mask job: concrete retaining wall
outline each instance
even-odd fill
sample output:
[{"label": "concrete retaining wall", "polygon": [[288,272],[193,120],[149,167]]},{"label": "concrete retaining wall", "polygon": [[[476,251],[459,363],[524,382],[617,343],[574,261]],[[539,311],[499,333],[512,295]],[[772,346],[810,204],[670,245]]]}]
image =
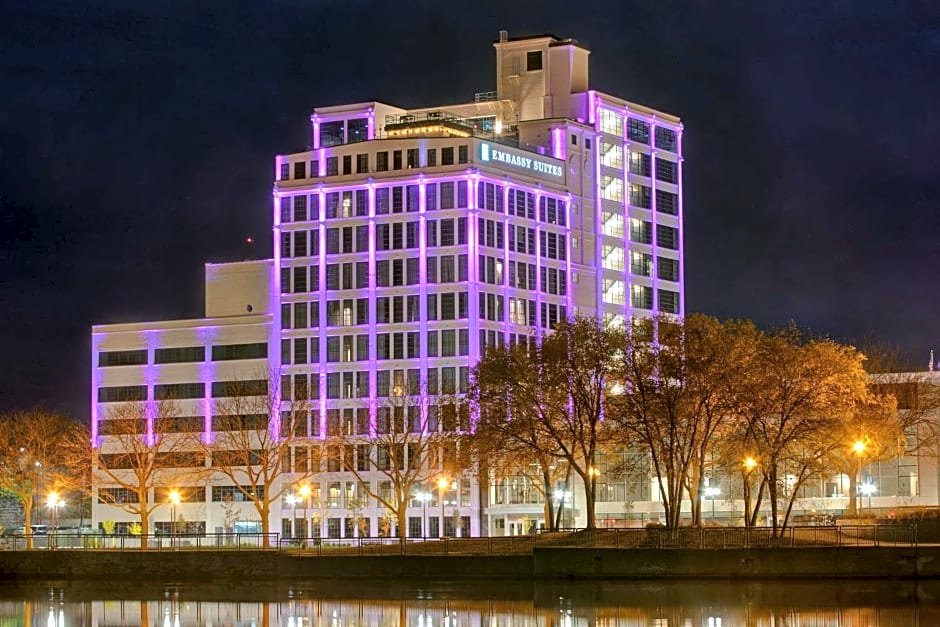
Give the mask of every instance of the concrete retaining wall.
[{"label": "concrete retaining wall", "polygon": [[895,548],[868,547],[852,548],[681,550],[537,549],[534,555],[496,556],[308,556],[270,551],[131,552],[107,551],[0,551],[0,579],[30,578],[156,580],[165,582],[201,580],[342,579],[510,580],[555,579],[683,579],[700,578],[723,579],[902,578],[940,578],[940,547]]},{"label": "concrete retaining wall", "polygon": [[940,547],[866,547],[856,548],[681,550],[542,549],[536,550],[533,576],[537,578],[606,579],[713,578],[719,579],[790,578],[803,579],[822,578],[940,578]]}]

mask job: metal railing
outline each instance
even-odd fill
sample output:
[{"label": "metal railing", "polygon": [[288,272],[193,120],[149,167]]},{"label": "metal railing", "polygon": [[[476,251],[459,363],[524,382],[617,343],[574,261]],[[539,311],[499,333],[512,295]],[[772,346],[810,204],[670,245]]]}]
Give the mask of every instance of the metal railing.
[{"label": "metal railing", "polygon": [[774,530],[768,527],[610,529],[576,530],[503,537],[439,538],[358,537],[352,538],[283,538],[277,533],[229,534],[125,535],[76,534],[34,535],[13,535],[0,539],[0,547],[9,550],[207,551],[230,550],[269,550],[295,554],[323,556],[332,555],[531,555],[538,548],[645,549],[671,550],[680,549],[738,549],[839,547],[917,546],[917,525],[869,525],[865,526],[832,526],[790,527]]},{"label": "metal railing", "polygon": [[276,550],[279,545],[279,533],[198,534],[116,535],[65,533],[44,535],[13,535],[0,539],[0,547],[9,550],[99,550],[136,551],[147,550],[154,551],[199,550]]}]

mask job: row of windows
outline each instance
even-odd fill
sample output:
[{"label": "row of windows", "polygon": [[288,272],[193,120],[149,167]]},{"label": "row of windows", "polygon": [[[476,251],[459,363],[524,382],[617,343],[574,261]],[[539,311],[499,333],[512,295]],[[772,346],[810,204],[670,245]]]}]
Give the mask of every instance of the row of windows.
[{"label": "row of windows", "polygon": [[[469,370],[468,366],[451,366],[439,368],[431,367],[426,369],[422,380],[420,369],[397,370],[380,370],[376,372],[376,397],[384,398],[466,393],[468,384]],[[359,371],[333,372],[325,374],[326,398],[331,400],[365,398],[370,396],[369,371]],[[304,373],[283,379],[282,399],[319,400],[321,375],[317,373]],[[463,352],[469,341],[464,329],[460,335],[442,333],[444,349],[453,353],[458,342]],[[435,345],[438,332],[428,332],[429,344],[433,334]],[[410,400],[405,398],[401,405],[409,404]],[[421,403],[413,403],[417,408]]]},{"label": "row of windows", "polygon": [[[634,284],[630,286],[630,307],[638,309],[654,310],[653,298],[654,292],[652,287]],[[603,286],[603,302],[619,305],[625,304],[625,285],[623,281],[616,279],[604,279]],[[657,303],[659,312],[679,314],[679,293],[671,290],[660,289],[656,291],[658,296]]]},{"label": "row of windows", "polygon": [[[418,212],[420,208],[420,193],[418,184],[402,186],[380,187],[375,190],[375,214],[379,215]],[[325,193],[323,217],[327,220],[339,218],[364,217],[369,215],[368,190],[362,189]],[[468,207],[467,181],[446,181],[439,183],[428,183],[425,187],[425,209],[429,211]],[[302,194],[280,197],[280,223],[312,221],[320,219],[319,196]],[[504,186],[480,180],[478,184],[479,203],[482,208],[502,214],[504,210]],[[566,225],[566,214],[564,201],[550,196],[541,196],[539,204],[539,220],[544,223],[562,226]],[[535,196],[527,191],[511,189],[509,193],[509,207],[508,214],[535,220]]]},{"label": "row of windows", "polygon": [[[292,168],[290,162],[283,162],[280,167],[279,180],[300,180],[308,178],[317,178],[321,176],[332,176],[370,173],[402,170],[423,167],[438,167],[438,148],[427,148],[425,154],[425,166],[421,165],[419,148],[375,152],[375,170],[370,169],[370,153],[362,153],[337,156],[328,156],[322,165],[326,169],[321,172],[321,160],[311,160],[308,165],[306,161],[295,161]],[[469,146],[465,144],[457,146],[456,154],[453,146],[440,148],[440,166],[469,163]],[[324,138],[331,142],[335,138],[330,135],[323,136],[321,125],[321,148],[340,144],[341,142],[322,144]],[[355,156],[355,169],[352,163]]]},{"label": "row of windows", "polygon": [[[267,357],[267,343],[251,343],[246,344],[216,345],[212,347],[212,361],[220,361],[254,359],[263,359]],[[154,363],[163,364],[201,362],[205,361],[205,346],[200,346],[187,347],[159,348],[155,350]],[[110,351],[99,353],[99,367],[134,365],[143,365],[148,363],[147,349],[138,350]]]},{"label": "row of windows", "polygon": [[[621,246],[604,244],[602,250],[602,264],[605,269],[621,272],[625,270],[625,259],[624,250]],[[653,258],[652,254],[631,250],[629,270],[632,275],[651,277],[653,272]],[[673,281],[679,281],[679,262],[675,259],[657,256],[656,260],[657,276],[661,279]]]},{"label": "row of windows", "polygon": [[[375,302],[376,312],[376,324],[415,322],[420,319],[418,295],[409,296],[377,297]],[[326,301],[326,326],[335,327],[365,325],[369,323],[369,300],[364,298]],[[467,292],[426,294],[427,321],[466,319]],[[316,328],[320,326],[320,301],[311,302],[283,303],[281,307],[281,329]],[[559,276],[565,278],[562,270]]]},{"label": "row of windows", "polygon": [[[267,394],[267,380],[246,380],[244,381],[234,381],[212,382],[211,387],[211,397],[220,398],[240,396],[259,396]],[[154,400],[205,398],[205,383],[177,383],[175,384],[159,384],[154,386]],[[97,395],[98,402],[138,402],[147,400],[147,385],[133,385],[131,386],[111,386],[98,388]]]},{"label": "row of windows", "polygon": [[[255,430],[267,428],[268,418],[265,414],[247,414],[238,416],[213,416],[209,428],[214,432]],[[199,433],[204,431],[206,419],[202,416],[169,416],[156,419],[154,423],[154,431],[158,433]],[[147,421],[142,418],[112,418],[99,422],[99,434],[104,435],[110,435],[121,436],[145,433]]]},{"label": "row of windows", "polygon": [[[381,223],[375,226],[376,246],[377,251],[413,249],[419,247],[420,221]],[[369,225],[359,225],[326,229],[326,254],[345,254],[369,252]],[[465,245],[467,240],[467,219],[463,218],[426,220],[426,246],[430,248],[441,246]],[[320,233],[318,229],[282,232],[280,242],[281,258],[316,256],[320,255]]]},{"label": "row of windows", "polygon": [[[623,124],[624,116],[616,111],[602,107],[599,111],[599,126],[601,131],[621,137],[623,133]],[[633,117],[627,117],[627,138],[638,143],[650,144],[651,125],[647,121]],[[657,125],[655,129],[655,147],[675,153],[678,145],[676,132],[668,127]]]}]

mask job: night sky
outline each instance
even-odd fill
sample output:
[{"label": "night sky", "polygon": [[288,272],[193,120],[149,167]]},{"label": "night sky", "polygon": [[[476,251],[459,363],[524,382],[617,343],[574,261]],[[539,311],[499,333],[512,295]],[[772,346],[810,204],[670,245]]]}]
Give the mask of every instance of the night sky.
[{"label": "night sky", "polygon": [[460,102],[496,87],[493,42],[501,28],[516,36],[548,32],[576,39],[591,50],[591,87],[679,115],[684,121],[687,309],[723,317],[747,317],[763,325],[796,322],[844,341],[871,335],[900,347],[926,367],[929,348],[939,349],[940,190],[940,3],[932,1],[622,0],[608,3],[539,1],[415,2],[151,2],[1,2],[0,10],[0,410],[40,403],[85,418],[88,413],[91,324],[202,316],[203,264],[270,256],[270,204],[275,154],[302,151],[309,142],[309,115],[314,107],[376,99],[406,108]]}]

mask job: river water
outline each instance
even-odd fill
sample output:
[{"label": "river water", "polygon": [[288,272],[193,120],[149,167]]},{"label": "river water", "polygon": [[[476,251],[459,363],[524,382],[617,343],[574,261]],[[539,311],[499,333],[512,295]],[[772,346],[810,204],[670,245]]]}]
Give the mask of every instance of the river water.
[{"label": "river water", "polygon": [[879,581],[825,581],[801,582],[723,582],[719,581],[667,582],[361,582],[260,582],[129,585],[113,582],[13,582],[0,584],[0,627],[19,625],[50,627],[180,626],[283,627],[343,626],[490,627],[510,626],[567,627],[693,627],[880,626],[903,627],[940,625],[940,582]]}]

